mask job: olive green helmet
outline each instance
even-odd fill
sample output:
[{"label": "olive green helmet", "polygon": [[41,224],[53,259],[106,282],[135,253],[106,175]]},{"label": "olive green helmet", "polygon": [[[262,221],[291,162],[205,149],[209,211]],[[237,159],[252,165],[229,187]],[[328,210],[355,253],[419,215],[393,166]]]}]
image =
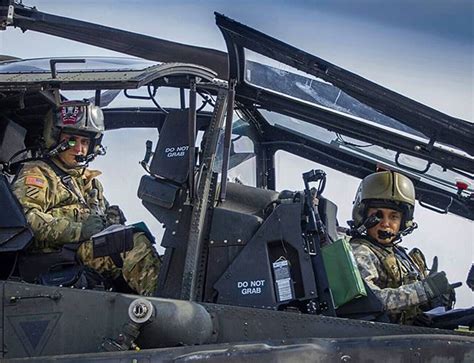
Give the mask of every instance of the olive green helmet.
[{"label": "olive green helmet", "polygon": [[90,104],[86,104],[83,102],[69,101],[64,103],[58,108],[49,112],[46,116],[44,126],[43,136],[46,148],[50,149],[58,145],[61,132],[77,135],[82,135],[91,139],[91,144],[88,151],[88,155],[93,153],[100,144],[104,130],[104,117],[101,109],[97,106]]},{"label": "olive green helmet", "polygon": [[405,230],[413,226],[413,215],[415,203],[415,189],[411,180],[407,177],[399,173],[391,171],[384,171],[375,173],[369,175],[362,180],[357,191],[353,205],[352,216],[355,227],[360,227],[364,222],[367,217],[367,212],[368,208],[375,207],[387,208],[399,210],[403,213],[403,217],[401,225],[401,230]]}]

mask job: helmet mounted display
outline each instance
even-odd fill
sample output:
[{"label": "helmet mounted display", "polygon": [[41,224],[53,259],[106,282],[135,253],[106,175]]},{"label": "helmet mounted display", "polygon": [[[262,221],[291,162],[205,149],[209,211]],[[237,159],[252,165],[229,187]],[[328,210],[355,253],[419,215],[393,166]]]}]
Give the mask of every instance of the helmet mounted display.
[{"label": "helmet mounted display", "polygon": [[90,138],[90,145],[86,156],[92,155],[97,152],[101,145],[102,136],[105,129],[104,124],[104,118],[102,110],[97,106],[83,102],[68,101],[63,103],[60,107],[49,112],[46,116],[43,135],[46,148],[51,149],[57,146],[61,142],[60,137],[62,133],[81,136]]},{"label": "helmet mounted display", "polygon": [[353,205],[352,216],[355,227],[360,227],[364,222],[367,217],[367,212],[369,208],[388,208],[402,212],[401,232],[412,228],[414,224],[413,217],[415,202],[415,189],[411,180],[407,177],[399,173],[391,171],[383,171],[368,175],[362,180],[357,191]]}]

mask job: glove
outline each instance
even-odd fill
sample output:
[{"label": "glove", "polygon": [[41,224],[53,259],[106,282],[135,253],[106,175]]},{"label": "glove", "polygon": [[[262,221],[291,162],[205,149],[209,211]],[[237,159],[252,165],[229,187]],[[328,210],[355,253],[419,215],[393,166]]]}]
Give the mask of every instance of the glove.
[{"label": "glove", "polygon": [[107,208],[105,212],[106,220],[106,225],[109,226],[113,224],[125,224],[126,220],[126,219],[122,210],[116,205],[112,205]]},{"label": "glove", "polygon": [[104,219],[100,216],[95,214],[91,214],[82,224],[80,239],[83,240],[87,240],[91,238],[91,236],[103,230],[105,226]]},{"label": "glove", "polygon": [[462,283],[455,283],[450,285],[448,279],[447,281],[446,275],[444,271],[438,272],[434,272],[432,271],[428,277],[422,281],[425,290],[429,300],[431,300],[445,294],[450,295],[453,289],[458,287],[462,285]]},{"label": "glove", "polygon": [[430,301],[433,299],[444,294],[448,294],[450,292],[451,288],[447,279],[444,271],[439,272],[435,272],[430,274],[427,278],[422,281],[424,289]]},{"label": "glove", "polygon": [[430,271],[429,275],[433,275],[438,272],[438,258],[436,255],[433,259],[433,261],[431,269],[428,271]]}]

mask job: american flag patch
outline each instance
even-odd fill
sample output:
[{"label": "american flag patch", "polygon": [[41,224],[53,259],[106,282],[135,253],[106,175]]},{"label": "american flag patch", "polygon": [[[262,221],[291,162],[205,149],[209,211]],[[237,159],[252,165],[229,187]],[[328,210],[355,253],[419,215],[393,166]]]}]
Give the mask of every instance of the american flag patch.
[{"label": "american flag patch", "polygon": [[25,178],[25,185],[29,185],[38,187],[43,188],[45,185],[45,180],[41,178],[37,177],[29,176]]}]

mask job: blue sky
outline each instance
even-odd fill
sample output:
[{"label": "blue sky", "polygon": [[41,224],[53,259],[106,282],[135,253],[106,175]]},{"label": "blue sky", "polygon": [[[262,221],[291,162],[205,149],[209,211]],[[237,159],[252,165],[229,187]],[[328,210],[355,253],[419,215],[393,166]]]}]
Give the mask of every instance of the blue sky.
[{"label": "blue sky", "polygon": [[304,2],[309,6],[317,4],[320,9],[333,13],[344,14],[350,17],[355,17],[386,26],[408,29],[441,37],[455,42],[472,44],[474,27],[473,26],[474,2],[469,0],[457,0],[453,1],[441,0],[403,0],[391,1],[369,0],[352,1],[348,0],[322,0]]}]

